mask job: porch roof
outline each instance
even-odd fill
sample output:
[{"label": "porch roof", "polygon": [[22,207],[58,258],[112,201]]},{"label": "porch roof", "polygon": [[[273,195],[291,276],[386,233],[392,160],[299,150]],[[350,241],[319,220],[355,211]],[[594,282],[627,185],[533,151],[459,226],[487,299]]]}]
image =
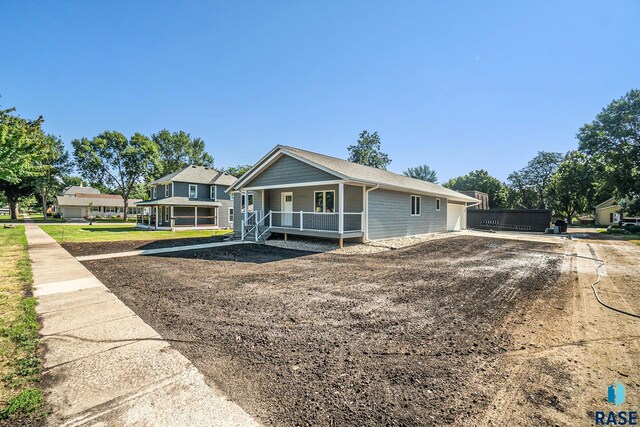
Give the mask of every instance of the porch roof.
[{"label": "porch roof", "polygon": [[158,199],[143,201],[135,203],[136,206],[151,206],[164,205],[172,206],[205,207],[217,207],[221,206],[221,202],[198,200],[192,200],[186,197],[167,197],[169,198]]}]

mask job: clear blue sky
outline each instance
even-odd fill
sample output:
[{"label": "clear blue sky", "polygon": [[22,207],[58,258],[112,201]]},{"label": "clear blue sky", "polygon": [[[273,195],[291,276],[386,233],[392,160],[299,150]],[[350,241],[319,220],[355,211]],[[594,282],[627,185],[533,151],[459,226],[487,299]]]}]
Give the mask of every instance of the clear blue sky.
[{"label": "clear blue sky", "polygon": [[15,106],[23,117],[45,116],[45,131],[62,136],[67,144],[74,138],[95,136],[106,129],[150,134],[161,129],[184,130],[205,140],[219,167],[254,162],[278,142],[345,158],[361,129],[376,130],[393,161],[389,170],[400,172],[409,166],[426,163],[437,170],[440,181],[483,167],[502,180],[541,150],[567,151],[576,147],[575,132],[613,99],[640,85],[640,1],[459,2],[331,1],[199,1],[2,1],[0,5],[2,52],[0,63],[0,106]]}]

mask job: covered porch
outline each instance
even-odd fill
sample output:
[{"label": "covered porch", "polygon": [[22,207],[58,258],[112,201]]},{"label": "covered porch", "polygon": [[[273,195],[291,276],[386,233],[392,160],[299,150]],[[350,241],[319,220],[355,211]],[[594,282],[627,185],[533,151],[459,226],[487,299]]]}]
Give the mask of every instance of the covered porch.
[{"label": "covered porch", "polygon": [[161,230],[204,229],[218,229],[218,209],[221,204],[216,202],[196,201],[184,202],[174,204],[166,200],[152,200],[136,203],[136,226],[142,228]]},{"label": "covered porch", "polygon": [[339,239],[341,244],[343,239],[363,238],[365,219],[364,209],[365,199],[365,187],[361,185],[354,185],[341,182],[326,182],[328,183],[300,184],[245,189],[241,192],[242,238],[254,240],[261,235],[267,233],[279,233],[285,235],[300,235]]}]

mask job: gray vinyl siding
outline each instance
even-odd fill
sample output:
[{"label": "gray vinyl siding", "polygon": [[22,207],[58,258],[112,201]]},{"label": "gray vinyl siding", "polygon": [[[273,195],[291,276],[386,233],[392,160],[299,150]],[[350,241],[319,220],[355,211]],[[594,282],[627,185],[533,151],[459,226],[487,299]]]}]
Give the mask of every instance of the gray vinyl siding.
[{"label": "gray vinyl siding", "polygon": [[291,157],[284,155],[276,161],[245,185],[247,187],[255,187],[312,182],[334,180],[338,179],[337,177]]},{"label": "gray vinyl siding", "polygon": [[[197,198],[190,200],[202,200],[211,201],[210,194],[210,186],[207,184],[194,184],[197,185]],[[174,182],[174,189],[176,197],[189,197],[189,187],[190,183],[182,182]]]},{"label": "gray vinyl siding", "polygon": [[230,201],[230,195],[224,192],[227,190],[228,186],[218,185],[216,187],[217,192],[216,193],[216,199],[219,201],[225,200]]},{"label": "gray vinyl siding", "polygon": [[[228,220],[229,215],[228,208],[233,206],[233,202],[230,200],[218,200],[222,204],[218,209],[217,218],[218,216],[218,226],[221,228],[229,228],[233,227],[233,223]],[[234,211],[234,217],[235,215],[235,209]]]},{"label": "gray vinyl siding", "polygon": [[447,199],[440,197],[440,211],[436,211],[436,197],[421,195],[421,216],[411,216],[411,193],[406,193],[380,189],[369,192],[368,203],[368,239],[373,240],[400,237],[429,233],[445,232],[447,224]]},{"label": "gray vinyl siding", "polygon": [[[234,209],[234,221],[233,226],[235,234],[240,235],[241,231],[242,221],[244,217],[241,207],[242,194],[237,191],[234,195],[233,205]],[[262,191],[250,191],[247,193],[253,194],[254,198],[254,202],[253,211],[262,210]],[[231,206],[230,202],[227,206]],[[268,208],[264,210],[268,212]]]}]

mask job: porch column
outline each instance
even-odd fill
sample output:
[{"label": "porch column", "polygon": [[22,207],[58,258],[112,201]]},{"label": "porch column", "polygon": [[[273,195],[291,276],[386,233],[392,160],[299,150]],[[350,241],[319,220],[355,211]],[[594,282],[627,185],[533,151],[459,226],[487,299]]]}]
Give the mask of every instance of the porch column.
[{"label": "porch column", "polygon": [[136,228],[138,225],[138,215],[139,207],[137,206],[135,207],[136,223]]},{"label": "porch column", "polygon": [[339,229],[338,231],[340,235],[342,235],[344,231],[344,183],[340,182],[339,185],[338,197],[339,215]]},{"label": "porch column", "polygon": [[174,231],[175,231],[175,225],[174,210],[174,206],[171,206],[170,209],[170,222],[171,230]]},{"label": "porch column", "polygon": [[151,216],[152,208],[149,208],[148,213],[148,226],[150,229],[151,225]]},{"label": "porch column", "polygon": [[155,227],[156,231],[158,227],[158,218],[159,208],[157,205],[155,208]]},{"label": "porch column", "polygon": [[195,214],[194,221],[194,226],[197,227],[197,218],[198,212],[198,208],[197,205],[194,209]]}]

